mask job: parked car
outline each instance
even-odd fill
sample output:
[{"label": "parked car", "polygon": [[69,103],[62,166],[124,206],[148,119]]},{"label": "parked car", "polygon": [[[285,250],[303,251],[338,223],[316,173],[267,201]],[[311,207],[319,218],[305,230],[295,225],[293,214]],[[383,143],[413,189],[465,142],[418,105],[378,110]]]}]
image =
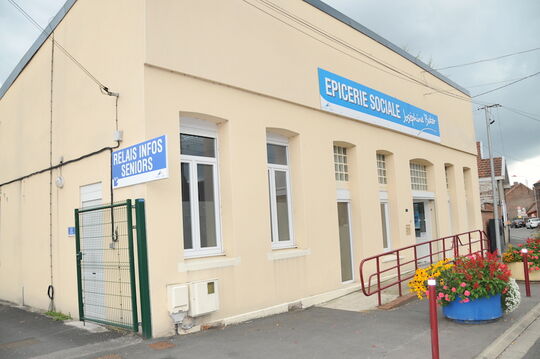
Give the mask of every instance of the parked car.
[{"label": "parked car", "polygon": [[525,227],[526,223],[526,220],[522,218],[516,218],[518,219],[514,219],[511,223],[511,227],[514,228],[518,228]]},{"label": "parked car", "polygon": [[526,224],[526,228],[530,229],[537,228],[540,224],[540,218],[531,218],[527,220]]}]

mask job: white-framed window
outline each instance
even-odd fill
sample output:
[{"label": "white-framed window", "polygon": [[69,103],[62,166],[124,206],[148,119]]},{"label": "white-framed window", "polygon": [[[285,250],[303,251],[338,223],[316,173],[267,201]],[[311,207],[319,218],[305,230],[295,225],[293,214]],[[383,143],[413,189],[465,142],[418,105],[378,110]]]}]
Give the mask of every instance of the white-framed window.
[{"label": "white-framed window", "polygon": [[391,250],[392,246],[391,235],[391,231],[390,212],[388,191],[379,191],[379,202],[381,218],[382,234],[382,238],[383,250],[386,251]]},{"label": "white-framed window", "polygon": [[427,175],[427,166],[412,162],[411,161],[410,166],[411,186],[412,190],[426,191],[428,190]]},{"label": "white-framed window", "polygon": [[348,165],[347,152],[347,148],[340,146],[333,145],[334,152],[335,174],[336,181],[349,181]]},{"label": "white-framed window", "polygon": [[386,156],[383,154],[377,154],[376,156],[377,160],[377,164],[378,180],[379,184],[387,184],[387,177],[386,160]]},{"label": "white-framed window", "polygon": [[294,246],[294,242],[292,226],[292,216],[291,193],[289,164],[288,145],[287,138],[269,134],[267,138],[267,160],[268,172],[269,194],[271,221],[271,234],[272,248],[285,248]]},{"label": "white-framed window", "polygon": [[389,207],[389,203],[386,201],[380,201],[381,220],[383,239],[383,250],[387,251],[391,249],[391,239],[390,230]]},{"label": "white-framed window", "polygon": [[181,180],[182,202],[183,227],[184,257],[194,257],[218,254],[222,253],[220,221],[219,189],[217,151],[217,127],[213,124],[198,120],[190,120],[190,124],[199,122],[200,126],[181,126],[180,141],[181,163]]}]

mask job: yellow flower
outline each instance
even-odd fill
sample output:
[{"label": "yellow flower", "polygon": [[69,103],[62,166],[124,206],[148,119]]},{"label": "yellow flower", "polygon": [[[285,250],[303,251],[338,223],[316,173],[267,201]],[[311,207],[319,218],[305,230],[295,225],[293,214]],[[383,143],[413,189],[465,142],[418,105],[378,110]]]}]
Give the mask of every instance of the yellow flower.
[{"label": "yellow flower", "polygon": [[[426,291],[427,291],[426,284],[427,280],[432,277],[435,278],[441,276],[442,272],[452,267],[454,264],[449,263],[450,259],[445,259],[429,266],[430,267],[425,268],[417,269],[413,278],[408,284],[410,291],[415,293],[419,299],[423,299]],[[440,284],[444,286],[444,283],[441,279]]]}]

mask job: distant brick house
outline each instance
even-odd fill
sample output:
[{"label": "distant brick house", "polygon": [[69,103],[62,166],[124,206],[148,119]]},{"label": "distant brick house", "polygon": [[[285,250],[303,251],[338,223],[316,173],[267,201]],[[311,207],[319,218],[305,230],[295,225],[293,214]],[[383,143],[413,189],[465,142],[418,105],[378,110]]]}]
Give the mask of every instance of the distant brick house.
[{"label": "distant brick house", "polygon": [[535,203],[531,205],[531,206],[527,211],[527,216],[530,217],[538,217],[538,207],[536,203]]},{"label": "distant brick house", "polygon": [[540,207],[540,180],[533,185],[533,187],[535,202],[531,208],[527,210],[528,216],[531,217],[538,217],[538,210]]},{"label": "distant brick house", "polygon": [[[482,142],[476,142],[477,150],[477,161],[479,180],[480,199],[482,214],[482,220],[485,228],[486,228],[488,220],[493,218],[493,199],[491,177],[491,168],[489,158],[483,158]],[[498,191],[499,204],[499,214],[505,224],[508,222],[507,204],[505,196],[505,188],[509,188],[509,178],[505,158],[503,157],[493,157],[496,186]]]},{"label": "distant brick house", "polygon": [[515,182],[511,187],[505,190],[505,194],[507,207],[507,213],[509,219],[528,217],[527,212],[535,207],[535,200],[534,191],[528,187],[521,183]]}]

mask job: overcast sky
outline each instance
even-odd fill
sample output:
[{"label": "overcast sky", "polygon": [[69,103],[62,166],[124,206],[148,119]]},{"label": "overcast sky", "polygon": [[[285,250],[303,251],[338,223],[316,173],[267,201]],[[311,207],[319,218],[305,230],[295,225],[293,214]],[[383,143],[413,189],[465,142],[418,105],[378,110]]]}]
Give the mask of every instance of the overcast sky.
[{"label": "overcast sky", "polygon": [[[412,0],[406,1],[384,0],[361,1],[355,0],[324,0],[330,5],[437,69],[540,47],[540,0],[451,0]],[[496,121],[492,126],[495,154],[506,158],[512,182],[517,180],[530,186],[540,179],[540,75],[498,91],[476,98],[478,102],[504,105],[501,109],[493,110],[493,116]],[[540,50],[495,61],[439,71],[454,81],[470,90],[472,96],[505,84],[498,82],[520,78],[540,71]],[[6,0],[0,0],[0,84],[5,79],[40,33]],[[43,26],[49,22],[63,4],[65,0],[17,0],[19,4]],[[474,111],[476,137],[484,142],[487,154],[486,128],[483,111]],[[535,119],[528,118],[509,111],[506,107],[525,112]]]}]

